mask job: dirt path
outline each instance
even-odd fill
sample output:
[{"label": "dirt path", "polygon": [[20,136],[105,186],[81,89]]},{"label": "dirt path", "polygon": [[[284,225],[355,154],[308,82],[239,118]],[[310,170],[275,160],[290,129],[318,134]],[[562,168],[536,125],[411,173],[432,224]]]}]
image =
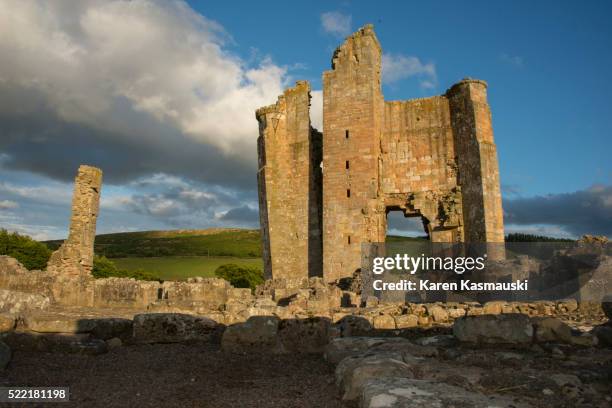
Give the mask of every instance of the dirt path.
[{"label": "dirt path", "polygon": [[334,408],[343,406],[338,398],[338,392],[333,383],[333,370],[320,355],[289,355],[277,356],[255,355],[235,355],[224,353],[211,346],[170,344],[123,347],[98,356],[93,356],[31,352],[16,352],[7,370],[0,374],[0,386],[71,386],[72,403],[61,406],[114,407],[225,407],[281,407],[285,408],[298,407]]}]

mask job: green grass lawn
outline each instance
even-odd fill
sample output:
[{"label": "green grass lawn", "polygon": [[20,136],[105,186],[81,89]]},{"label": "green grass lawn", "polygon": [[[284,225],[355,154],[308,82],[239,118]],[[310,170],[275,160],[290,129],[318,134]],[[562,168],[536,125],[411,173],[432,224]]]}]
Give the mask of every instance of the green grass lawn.
[{"label": "green grass lawn", "polygon": [[[199,256],[251,258],[261,257],[261,246],[259,230],[212,228],[204,230],[147,231],[96,235],[94,246],[96,254],[110,258],[155,257]],[[46,241],[51,250],[57,250],[62,240]]]},{"label": "green grass lawn", "polygon": [[184,257],[143,257],[113,258],[112,261],[121,269],[133,270],[142,269],[154,275],[158,278],[164,280],[184,280],[190,277],[213,277],[215,269],[224,264],[234,263],[240,265],[255,266],[263,270],[263,262],[261,258],[214,257],[198,256],[186,256]]}]

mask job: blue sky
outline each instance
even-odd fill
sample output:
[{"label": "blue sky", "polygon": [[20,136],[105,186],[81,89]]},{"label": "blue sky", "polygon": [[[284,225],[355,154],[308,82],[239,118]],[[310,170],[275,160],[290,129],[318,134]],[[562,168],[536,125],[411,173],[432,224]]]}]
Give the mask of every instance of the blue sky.
[{"label": "blue sky", "polygon": [[[298,79],[308,79],[317,92],[321,90],[321,71],[329,69],[331,54],[347,34],[367,23],[373,23],[383,49],[383,92],[387,101],[442,94],[449,86],[466,76],[487,80],[498,154],[508,230],[572,237],[588,232],[612,236],[612,106],[611,102],[612,41],[611,2],[546,1],[478,2],[226,2],[172,2],[138,0],[47,4],[25,1],[0,3],[0,136],[0,226],[46,239],[66,235],[72,178],[79,163],[98,165],[105,171],[102,208],[98,228],[100,232],[221,226],[257,226],[255,173],[257,125],[253,113],[254,107],[272,103],[283,88]],[[393,219],[395,231],[414,229]]]},{"label": "blue sky", "polygon": [[378,2],[267,2],[265,7],[256,2],[248,2],[239,7],[243,18],[236,18],[236,8],[194,1],[192,6],[202,14],[214,16],[231,34],[239,53],[248,54],[254,46],[281,65],[304,64],[304,70],[296,70],[295,75],[309,79],[315,88],[320,90],[321,72],[329,68],[330,57],[340,38],[325,32],[320,25],[321,13],[331,10],[350,16],[353,30],[367,23],[373,23],[384,52],[416,56],[422,61],[436,64],[437,86],[432,89],[420,89],[417,78],[411,78],[384,85],[385,99],[404,99],[442,93],[451,85],[466,76],[483,79],[489,82],[489,101],[493,112],[495,137],[500,151],[500,168],[504,184],[523,195],[558,193],[582,189],[596,183],[609,183],[612,179],[612,123],[605,119],[612,117],[612,81],[606,79],[612,71],[612,26],[609,22],[612,6],[610,2],[531,1],[411,2],[382,1]]}]

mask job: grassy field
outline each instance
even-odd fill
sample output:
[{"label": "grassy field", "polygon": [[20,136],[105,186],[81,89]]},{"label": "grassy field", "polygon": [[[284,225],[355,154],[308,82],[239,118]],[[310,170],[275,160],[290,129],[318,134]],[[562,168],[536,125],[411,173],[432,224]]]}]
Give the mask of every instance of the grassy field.
[{"label": "grassy field", "polygon": [[232,263],[240,265],[254,266],[263,271],[263,264],[261,258],[214,257],[186,256],[188,257],[143,257],[115,258],[111,260],[121,269],[133,270],[142,269],[163,280],[184,280],[190,277],[213,277],[215,269],[224,264]]},{"label": "grassy field", "polygon": [[[119,269],[134,271],[140,269],[162,280],[183,280],[187,278],[199,276],[206,277],[214,276],[214,272],[220,265],[232,263],[257,267],[263,271],[263,262],[261,258],[261,243],[259,230],[213,228],[204,230],[182,230],[129,232],[97,235],[94,244],[96,254],[111,259]],[[419,241],[423,238],[412,238],[389,236],[387,242]],[[53,250],[57,249],[62,240],[46,241],[47,246]]]},{"label": "grassy field", "polygon": [[[96,254],[110,258],[154,257],[191,256],[205,256],[251,258],[261,257],[261,246],[259,230],[237,229],[217,229],[195,230],[150,231],[107,234],[97,235],[95,239],[94,249]],[[47,245],[53,250],[60,246],[62,241],[48,241]]]}]

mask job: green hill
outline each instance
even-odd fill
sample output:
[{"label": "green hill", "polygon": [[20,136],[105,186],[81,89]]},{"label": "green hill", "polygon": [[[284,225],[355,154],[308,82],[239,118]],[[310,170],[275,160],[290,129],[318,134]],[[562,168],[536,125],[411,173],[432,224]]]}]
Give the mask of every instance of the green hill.
[{"label": "green hill", "polygon": [[[259,230],[213,228],[215,229],[196,230],[150,231],[117,233],[97,235],[95,239],[95,253],[109,258],[148,257],[195,256],[251,258],[261,257],[261,243]],[[62,240],[45,242],[54,251],[61,244]]]}]

